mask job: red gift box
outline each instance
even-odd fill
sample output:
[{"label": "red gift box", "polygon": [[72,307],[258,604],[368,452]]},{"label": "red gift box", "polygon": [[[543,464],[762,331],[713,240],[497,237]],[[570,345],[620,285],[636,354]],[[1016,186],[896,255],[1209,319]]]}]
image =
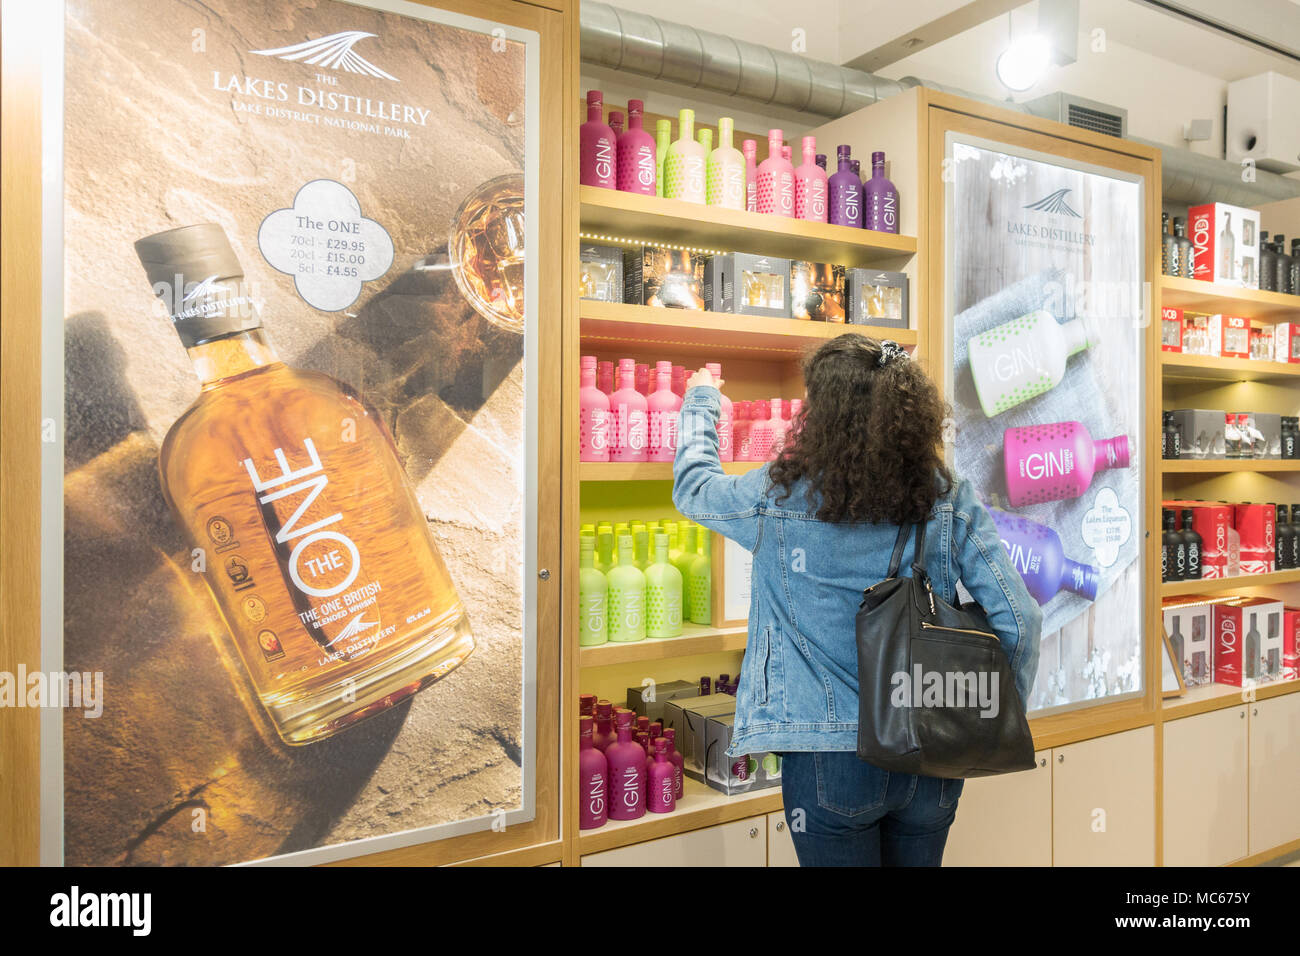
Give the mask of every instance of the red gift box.
[{"label": "red gift box", "polygon": [[1282,680],[1293,680],[1300,679],[1300,608],[1285,607],[1283,611],[1283,661]]},{"label": "red gift box", "polygon": [[1171,307],[1161,307],[1162,322],[1161,347],[1162,351],[1182,352],[1182,343],[1184,318],[1182,309]]},{"label": "red gift box", "polygon": [[1202,539],[1201,561],[1202,579],[1218,579],[1226,576],[1229,550],[1229,530],[1232,525],[1232,514],[1230,506],[1221,504],[1197,504],[1193,507],[1193,529]]},{"label": "red gift box", "polygon": [[1242,575],[1271,573],[1275,567],[1275,550],[1274,541],[1276,510],[1272,504],[1239,504],[1234,506],[1233,523],[1240,538],[1240,564]]},{"label": "red gift box", "polygon": [[[1274,643],[1282,632],[1283,607],[1280,602],[1266,598],[1240,598],[1232,601],[1214,605],[1214,682],[1240,687],[1246,678],[1260,683],[1273,679],[1268,673],[1268,645],[1272,636]],[[1277,655],[1277,664],[1281,665],[1281,655]]]}]

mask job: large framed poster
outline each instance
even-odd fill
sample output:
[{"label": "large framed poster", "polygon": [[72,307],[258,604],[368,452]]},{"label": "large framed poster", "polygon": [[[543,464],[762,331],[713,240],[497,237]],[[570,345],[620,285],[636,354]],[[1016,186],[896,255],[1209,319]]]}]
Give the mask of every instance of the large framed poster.
[{"label": "large framed poster", "polygon": [[951,362],[947,393],[953,410],[951,458],[959,476],[969,479],[991,509],[1005,548],[1044,615],[1039,671],[1027,707],[1035,716],[1144,692],[1144,489],[1145,353],[1149,314],[1144,304],[1146,187],[1143,176],[948,129],[944,157],[946,336]]},{"label": "large framed poster", "polygon": [[539,102],[538,33],[401,0],[66,0],[49,16],[59,57],[46,76],[44,383],[53,423],[43,483],[43,666],[85,703],[42,713],[42,860],[72,864],[221,864],[269,860],[315,863],[534,819],[536,762],[537,261]]}]

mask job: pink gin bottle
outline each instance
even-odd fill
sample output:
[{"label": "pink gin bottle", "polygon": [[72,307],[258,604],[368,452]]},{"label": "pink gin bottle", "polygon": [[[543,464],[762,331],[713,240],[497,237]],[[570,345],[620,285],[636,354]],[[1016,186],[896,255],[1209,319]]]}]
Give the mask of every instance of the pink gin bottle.
[{"label": "pink gin bottle", "polygon": [[638,392],[644,396],[648,396],[651,390],[650,385],[650,381],[649,368],[648,364],[638,363],[635,368],[635,387]]},{"label": "pink gin bottle", "polygon": [[774,460],[783,441],[788,424],[782,417],[782,399],[776,398],[768,403],[769,413],[767,417],[754,422],[751,427],[750,438],[751,460],[758,461]]},{"label": "pink gin bottle", "polygon": [[596,829],[604,825],[608,818],[608,771],[606,755],[593,746],[593,717],[583,715],[580,720],[579,780],[580,784],[579,803],[580,830]]},{"label": "pink gin bottle", "polygon": [[580,184],[612,189],[616,189],[616,138],[614,132],[603,120],[603,94],[597,90],[590,90],[587,95],[588,120],[580,128]]},{"label": "pink gin bottle", "polygon": [[595,711],[593,739],[593,747],[603,752],[616,740],[616,734],[613,727],[613,706],[610,701],[601,699],[596,702]]},{"label": "pink gin bottle", "polygon": [[748,461],[750,417],[750,402],[738,400],[733,403],[733,424],[732,429],[733,461]]},{"label": "pink gin bottle", "polygon": [[676,748],[675,744],[676,732],[675,728],[665,728],[664,736],[668,743],[669,758],[675,766],[675,783],[676,799],[681,800],[684,795],[684,758]]},{"label": "pink gin bottle", "polygon": [[674,461],[677,444],[677,425],[682,399],[672,391],[672,363],[665,361],[656,362],[656,389],[647,397],[648,417],[648,461],[669,462]]},{"label": "pink gin bottle", "polygon": [[635,718],[634,738],[640,745],[643,749],[643,752],[648,756],[650,752],[650,745],[648,741],[650,721],[649,717],[644,715],[640,715]]},{"label": "pink gin bottle", "polygon": [[617,137],[618,190],[647,195],[656,195],[658,165],[655,139],[643,128],[643,102],[639,100],[628,100],[628,129]]},{"label": "pink gin bottle", "polygon": [[580,389],[580,461],[609,462],[609,418],[610,414],[609,399],[596,385],[597,361],[594,356],[583,356],[581,360]]},{"label": "pink gin bottle", "polygon": [[614,390],[613,386],[614,374],[614,366],[613,362],[607,361],[602,361],[597,364],[596,387],[608,397]]},{"label": "pink gin bottle", "polygon": [[[721,462],[732,462],[734,458],[733,431],[733,409],[731,400],[723,394],[721,398],[721,412],[717,425],[717,429],[719,441],[719,458]],[[722,382],[722,376],[720,363],[706,363],[705,367],[717,382]]]},{"label": "pink gin bottle", "polygon": [[793,218],[794,214],[794,171],[789,161],[782,157],[782,130],[773,129],[769,131],[769,155],[757,168],[757,212]]},{"label": "pink gin bottle", "polygon": [[684,397],[685,393],[686,374],[684,366],[673,365],[672,368],[672,391],[680,398]]},{"label": "pink gin bottle", "polygon": [[649,773],[654,763],[654,742],[663,736],[663,728],[661,722],[656,721],[650,723],[649,727],[646,734],[645,743],[647,751],[647,773]]},{"label": "pink gin bottle", "polygon": [[801,141],[803,163],[794,170],[795,180],[795,216],[800,219],[821,222],[827,222],[827,176],[823,168],[817,165],[815,151],[816,147],[815,138],[811,136],[804,136]]},{"label": "pink gin bottle", "polygon": [[660,736],[653,741],[653,764],[648,773],[647,790],[648,810],[653,813],[670,813],[676,809],[676,770],[668,755],[668,740]]},{"label": "pink gin bottle", "polygon": [[579,710],[579,716],[589,716],[594,718],[595,711],[595,707],[597,699],[595,695],[585,693],[580,695]]},{"label": "pink gin bottle", "polygon": [[617,462],[641,462],[647,460],[648,426],[646,397],[635,389],[636,362],[632,359],[620,359],[618,369],[618,389],[610,396],[610,408],[612,419],[610,450],[610,460]]},{"label": "pink gin bottle", "polygon": [[747,139],[742,142],[742,151],[745,163],[746,197],[746,210],[750,212],[757,212],[757,144],[755,140]]},{"label": "pink gin bottle", "polygon": [[624,133],[624,117],[623,113],[619,111],[611,110],[609,116],[609,124],[611,131],[615,134],[616,144],[618,138]]},{"label": "pink gin bottle", "polygon": [[1083,423],[1071,421],[1058,423],[1011,428],[1004,431],[1004,466],[1010,506],[1016,507],[1080,497],[1088,490],[1096,473],[1109,468],[1128,468],[1130,461],[1128,435],[1094,441]]},{"label": "pink gin bottle", "polygon": [[608,747],[605,753],[608,764],[610,792],[609,818],[615,820],[629,820],[641,818],[646,810],[646,754],[643,748],[632,740],[632,711],[619,711],[617,725],[617,741]]}]

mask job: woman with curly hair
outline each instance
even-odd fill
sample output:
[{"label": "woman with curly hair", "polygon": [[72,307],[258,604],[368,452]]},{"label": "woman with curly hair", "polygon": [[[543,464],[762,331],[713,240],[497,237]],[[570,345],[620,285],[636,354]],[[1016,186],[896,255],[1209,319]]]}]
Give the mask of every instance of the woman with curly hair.
[{"label": "woman with curly hair", "polygon": [[[1037,663],[1042,615],[1001,544],[993,521],[967,482],[951,474],[940,453],[946,408],[934,385],[897,344],[846,333],[821,346],[804,364],[806,398],[776,461],[739,477],[724,474],[718,455],[719,383],[704,369],[691,376],[683,403],[674,473],[673,503],[681,513],[753,552],[748,636],[737,701],[731,754],[781,753],[784,810],[801,865],[939,865],[964,781],[886,772],[857,758],[858,685],[854,619],[865,588],[885,578],[900,526],[926,521],[926,552],[919,560],[946,602],[953,603],[958,581],[982,608],[1007,653],[1021,701],[1028,699]],[[913,563],[913,537],[908,535],[902,566]]]}]

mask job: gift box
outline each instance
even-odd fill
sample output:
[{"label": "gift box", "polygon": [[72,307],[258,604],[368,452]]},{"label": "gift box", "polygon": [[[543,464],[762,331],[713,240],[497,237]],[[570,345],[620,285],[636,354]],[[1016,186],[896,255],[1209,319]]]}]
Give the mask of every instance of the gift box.
[{"label": "gift box", "polygon": [[1284,607],[1282,620],[1283,642],[1283,655],[1282,680],[1295,680],[1300,679],[1300,608]]},{"label": "gift box", "polygon": [[684,250],[650,245],[645,245],[625,250],[623,256],[624,286],[623,302],[632,304],[703,311],[705,305],[701,292],[705,256]]},{"label": "gift box", "polygon": [[1272,361],[1274,356],[1274,343],[1275,333],[1273,325],[1249,328],[1249,357],[1254,360]]},{"label": "gift box", "polygon": [[621,302],[624,293],[623,272],[623,249],[619,247],[584,243],[579,245],[579,294],[581,298],[610,302]]},{"label": "gift box", "polygon": [[1285,322],[1273,325],[1273,360],[1279,362],[1300,363],[1300,323]]},{"label": "gift box", "polygon": [[844,290],[844,267],[835,264],[804,261],[792,261],[790,279],[791,301],[791,317],[795,319],[841,323],[846,321]]},{"label": "gift box", "polygon": [[791,317],[791,302],[790,287],[791,263],[788,259],[759,256],[742,253],[726,253],[707,257],[704,266],[703,296],[707,309],[711,311],[785,318]]},{"label": "gift box", "polygon": [[1244,575],[1271,573],[1275,568],[1275,544],[1274,540],[1276,511],[1272,504],[1252,504],[1233,505],[1233,526],[1240,538],[1240,573]]},{"label": "gift box", "polygon": [[1184,682],[1188,687],[1211,683],[1213,676],[1213,606],[1202,596],[1191,595],[1165,599],[1163,613],[1164,630],[1169,636],[1172,649],[1183,670]]},{"label": "gift box", "polygon": [[1184,314],[1182,309],[1171,307],[1161,307],[1161,351],[1182,352]]},{"label": "gift box", "polygon": [[727,752],[734,730],[734,714],[707,717],[706,730],[705,782],[712,788],[728,795],[781,786],[781,755],[767,752],[728,756]]},{"label": "gift box", "polygon": [[1193,529],[1202,539],[1201,561],[1202,579],[1218,579],[1226,576],[1229,554],[1229,542],[1232,518],[1232,508],[1224,504],[1195,503],[1191,505],[1193,512]]},{"label": "gift box", "polygon": [[1214,682],[1238,687],[1251,683],[1264,683],[1280,679],[1282,671],[1283,629],[1283,606],[1281,602],[1266,598],[1240,598],[1214,605]]},{"label": "gift box", "polygon": [[1220,203],[1192,206],[1188,212],[1188,236],[1192,243],[1193,276],[1197,279],[1224,285],[1258,289],[1259,235],[1259,214],[1257,210]]},{"label": "gift box", "polygon": [[1212,459],[1225,457],[1225,412],[1221,410],[1191,409],[1176,409],[1172,412],[1174,422],[1181,432],[1180,459]]},{"label": "gift box", "polygon": [[1209,338],[1211,354],[1220,357],[1245,359],[1250,357],[1250,334],[1251,328],[1249,320],[1241,317],[1224,315],[1214,315],[1209,317]]},{"label": "gift box", "polygon": [[909,282],[907,273],[871,270],[860,268],[850,268],[845,271],[845,287],[847,323],[858,325],[867,325],[891,328],[909,328]]}]

